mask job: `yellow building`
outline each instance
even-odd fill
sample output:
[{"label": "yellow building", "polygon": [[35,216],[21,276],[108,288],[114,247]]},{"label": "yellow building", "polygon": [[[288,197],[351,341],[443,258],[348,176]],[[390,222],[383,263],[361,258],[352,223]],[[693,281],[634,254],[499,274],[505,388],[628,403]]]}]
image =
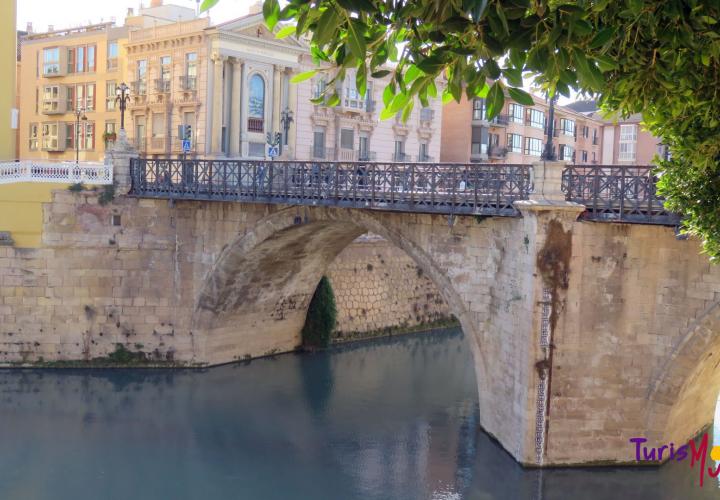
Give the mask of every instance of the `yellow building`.
[{"label": "yellow building", "polygon": [[16,142],[17,116],[17,111],[15,107],[16,83],[16,0],[5,0],[0,3],[0,74],[4,75],[0,80],[0,160],[14,159],[16,155],[15,146]]},{"label": "yellow building", "polygon": [[[115,87],[121,82],[125,69],[124,47],[127,41],[128,27],[115,27],[113,23],[102,23],[77,28],[25,35],[22,39],[20,83],[21,87],[19,157],[26,159],[74,160],[77,152],[81,161],[101,161],[119,129],[119,110],[115,98]],[[79,124],[75,113],[80,110]]]}]

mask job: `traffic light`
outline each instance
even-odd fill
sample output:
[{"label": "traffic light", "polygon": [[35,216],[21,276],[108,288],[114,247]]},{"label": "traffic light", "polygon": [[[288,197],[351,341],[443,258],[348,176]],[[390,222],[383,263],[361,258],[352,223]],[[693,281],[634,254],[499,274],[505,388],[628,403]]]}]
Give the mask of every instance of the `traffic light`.
[{"label": "traffic light", "polygon": [[184,139],[187,140],[191,140],[192,138],[192,126],[188,124],[189,125],[185,125],[185,130]]}]

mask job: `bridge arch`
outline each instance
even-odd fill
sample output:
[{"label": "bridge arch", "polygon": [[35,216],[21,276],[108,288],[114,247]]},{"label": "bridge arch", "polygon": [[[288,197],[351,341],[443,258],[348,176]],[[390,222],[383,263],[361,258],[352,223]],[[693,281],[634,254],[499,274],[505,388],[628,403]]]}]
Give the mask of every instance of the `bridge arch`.
[{"label": "bridge arch", "polygon": [[300,343],[300,336],[310,299],[320,278],[338,254],[359,236],[369,231],[381,236],[405,252],[436,285],[451,311],[459,320],[473,352],[481,398],[488,374],[477,331],[479,327],[452,282],[447,270],[437,263],[417,239],[417,233],[408,221],[414,216],[403,217],[352,209],[341,209],[325,207],[290,207],[265,216],[248,231],[234,238],[221,253],[205,278],[195,302],[191,324],[201,358],[216,364],[261,355],[292,350]]},{"label": "bridge arch", "polygon": [[713,420],[717,399],[720,392],[720,300],[712,303],[695,318],[683,333],[675,347],[665,358],[657,370],[648,389],[648,403],[646,413],[646,420],[649,440],[663,444],[684,442],[698,434]]}]

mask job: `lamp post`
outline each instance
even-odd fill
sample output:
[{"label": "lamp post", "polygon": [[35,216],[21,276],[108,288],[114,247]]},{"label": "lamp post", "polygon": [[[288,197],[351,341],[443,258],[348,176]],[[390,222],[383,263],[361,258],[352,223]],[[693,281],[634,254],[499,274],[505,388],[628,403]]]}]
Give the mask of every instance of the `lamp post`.
[{"label": "lamp post", "polygon": [[83,122],[87,121],[87,117],[84,113],[84,109],[78,107],[75,112],[76,120],[75,136],[76,156],[76,167],[79,163],[79,157],[80,135],[80,121],[82,120]]},{"label": "lamp post", "polygon": [[547,140],[541,159],[545,161],[554,161],[556,158],[553,148],[554,122],[554,108],[557,97],[557,93],[549,98],[549,103],[548,122],[546,131],[547,133]]},{"label": "lamp post", "polygon": [[119,101],[120,107],[120,130],[124,130],[124,116],[126,108],[127,102],[129,99],[129,88],[123,81],[120,85],[116,87],[116,101]]},{"label": "lamp post", "polygon": [[282,145],[288,145],[288,136],[290,125],[294,120],[293,116],[293,112],[287,107],[281,112],[281,124],[283,128],[284,132],[283,139],[281,146],[281,153],[282,151]]}]

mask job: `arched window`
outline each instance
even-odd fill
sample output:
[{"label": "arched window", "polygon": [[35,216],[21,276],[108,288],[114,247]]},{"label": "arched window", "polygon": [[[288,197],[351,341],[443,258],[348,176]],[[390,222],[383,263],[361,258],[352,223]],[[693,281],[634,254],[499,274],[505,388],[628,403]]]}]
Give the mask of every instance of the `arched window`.
[{"label": "arched window", "polygon": [[265,105],[265,83],[262,77],[255,73],[250,79],[249,86],[249,94],[248,107],[249,111],[248,118],[248,131],[253,132],[263,132],[264,128],[263,124]]}]

